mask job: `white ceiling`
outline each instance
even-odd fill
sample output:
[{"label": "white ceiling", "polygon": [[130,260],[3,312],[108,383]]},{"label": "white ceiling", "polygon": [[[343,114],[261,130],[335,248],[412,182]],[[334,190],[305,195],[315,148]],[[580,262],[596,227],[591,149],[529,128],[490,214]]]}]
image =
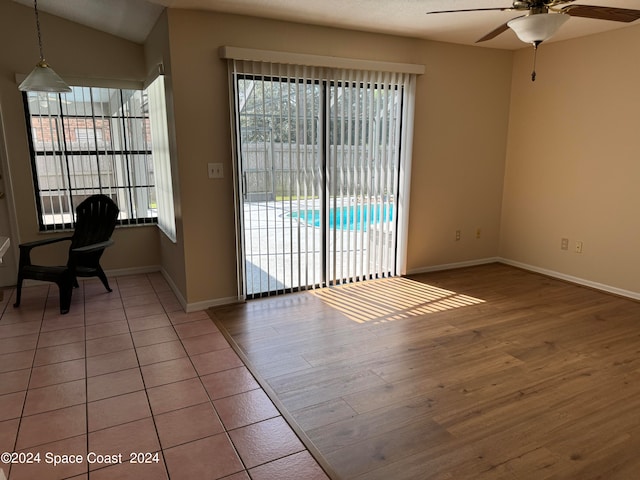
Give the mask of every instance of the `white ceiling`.
[{"label": "white ceiling", "polygon": [[[314,24],[401,35],[462,44],[474,44],[476,40],[522,12],[478,12],[426,15],[428,11],[476,8],[509,7],[512,0],[38,0],[38,9],[142,44],[164,7],[225,12]],[[572,17],[550,41],[557,41],[639,24],[640,20],[630,24],[608,21]],[[478,45],[495,48],[514,49],[525,47],[509,29],[494,39]],[[640,0],[578,0],[578,4],[640,9]],[[33,6],[33,0],[13,0],[28,6]]]}]

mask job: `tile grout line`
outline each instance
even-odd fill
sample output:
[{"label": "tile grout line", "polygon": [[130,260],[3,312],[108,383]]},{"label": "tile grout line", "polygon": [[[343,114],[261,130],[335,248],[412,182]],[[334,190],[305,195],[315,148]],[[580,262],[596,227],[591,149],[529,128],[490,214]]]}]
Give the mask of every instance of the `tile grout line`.
[{"label": "tile grout line", "polygon": [[[255,425],[264,421],[269,420],[274,418],[283,417],[279,409],[278,410],[279,415],[245,425],[243,425],[240,427],[229,429],[224,423],[215,405],[214,400],[209,393],[202,380],[203,376],[211,375],[209,374],[200,374],[197,369],[193,363],[191,354],[189,354],[183,340],[193,337],[182,338],[176,329],[176,325],[187,325],[195,322],[201,320],[207,320],[211,321],[211,318],[208,314],[206,318],[199,319],[188,322],[184,322],[177,324],[173,323],[170,318],[171,325],[176,335],[188,358],[190,363],[194,369],[196,373],[196,377],[191,378],[197,378],[205,391],[209,402],[202,402],[201,404],[207,403],[210,404],[216,414],[217,418],[219,419],[224,430],[225,435],[233,447],[238,458],[242,464],[245,472],[250,475],[249,469],[245,461],[240,454],[230,434],[230,432],[238,430],[246,427],[251,425]],[[253,468],[267,464],[290,456],[301,452],[306,450],[306,445],[302,442],[304,449],[300,451],[278,457],[262,463],[251,468]],[[249,370],[243,361],[243,366],[241,367],[233,367],[210,373],[213,374],[228,371],[244,367],[253,375],[250,369]],[[248,390],[249,391],[262,390],[266,395],[266,393],[258,381],[258,387],[254,389]],[[218,398],[216,400],[233,397],[238,394],[232,394],[227,396]],[[192,441],[185,442],[181,444],[172,446],[171,448],[178,446],[187,444],[195,440],[190,440]],[[235,351],[230,343],[227,341],[228,347]],[[234,475],[242,472],[236,472],[229,475],[229,476]],[[220,331],[219,327],[216,324],[216,328]],[[172,382],[163,385],[167,385],[176,382]],[[170,313],[165,311],[167,315]],[[240,393],[246,393],[245,391]],[[159,363],[164,363],[162,362],[156,362]],[[242,361],[242,358],[239,359]]]},{"label": "tile grout line", "polygon": [[[175,327],[177,326],[171,320],[165,306],[163,305],[164,312],[167,316],[169,320],[171,328],[175,332],[177,339],[184,350],[186,354],[186,357],[197,375],[191,378],[197,378],[201,385],[207,396],[207,401],[197,405],[209,404],[215,413],[223,429],[228,441],[233,447],[236,455],[242,465],[243,470],[229,474],[229,476],[244,472],[246,472],[249,476],[249,471],[245,463],[234,444],[229,434],[230,430],[225,426],[215,406],[214,401],[210,396],[208,391],[202,381],[202,377],[198,372],[183,342],[183,338],[179,334]],[[164,458],[164,449],[161,442],[155,419],[156,416],[153,412],[148,395],[148,388],[153,388],[172,384],[178,381],[173,381],[165,384],[157,385],[153,387],[147,387],[142,372],[142,367],[139,360],[137,348],[133,343],[135,353],[138,360],[138,367],[141,371],[141,375],[147,400],[158,439],[159,445]],[[174,448],[180,446],[196,441],[222,434],[221,433],[187,441],[183,443],[171,446],[170,448]],[[171,359],[158,362],[155,362],[149,365],[154,365],[171,361],[176,359]],[[194,321],[184,322],[177,325],[186,325],[199,320],[192,320]],[[170,411],[172,412],[182,410],[190,407],[183,407]],[[165,458],[165,468],[170,479],[167,463]],[[157,298],[157,292],[152,282],[150,282],[156,296]],[[175,340],[164,342],[160,342],[160,344],[165,343],[169,343]],[[223,371],[233,370],[230,368]],[[233,395],[228,396],[222,398],[228,398]],[[201,320],[205,320],[208,318],[198,319]],[[159,344],[151,344],[155,346]],[[125,310],[125,317],[126,315],[126,308]],[[129,331],[131,335],[133,332]],[[114,398],[115,396],[108,398]],[[125,423],[131,423],[130,421]],[[165,413],[170,413],[168,412],[162,412]]]},{"label": "tile grout line", "polygon": [[[120,283],[116,280],[124,314],[131,339],[133,348],[141,378],[144,389],[145,395],[151,416],[156,436],[158,442],[159,452],[162,458],[167,479],[171,479],[168,466],[164,453],[164,449],[162,445],[155,418],[149,397],[148,391],[140,363],[138,352],[133,336],[126,308],[120,292]],[[157,299],[157,292],[147,274],[143,276],[149,283],[154,292]],[[163,305],[163,311],[166,313]]]},{"label": "tile grout line", "polygon": [[[15,438],[13,444],[13,452],[16,446],[24,411],[24,407],[26,402],[26,398],[28,387],[28,382],[27,384],[27,389],[24,393],[24,397],[22,403],[22,407],[20,411],[20,415],[18,419],[18,424],[16,430]],[[5,314],[11,299],[13,293],[10,295],[2,311],[2,317]],[[6,475],[6,479],[9,477],[12,465],[8,464]],[[33,351],[32,366],[33,369],[33,363],[34,363],[36,347],[34,345]],[[30,372],[29,381],[30,381],[31,374]],[[2,469],[3,474],[4,476],[4,469]],[[2,294],[6,294],[5,290]],[[37,339],[36,341],[36,345],[37,347]]]},{"label": "tile grout line", "polygon": [[240,358],[259,384],[264,392],[274,405],[284,419],[314,459],[331,480],[340,480],[339,476],[320,452],[313,442],[299,426],[293,417],[282,403],[266,380],[255,369],[247,356],[224,326],[215,313],[214,309],[207,309],[207,314],[225,337],[232,348]]},{"label": "tile grout line", "polygon": [[[89,452],[89,428],[90,430],[89,421],[89,394],[88,385],[89,381],[88,370],[87,343],[87,334],[86,311],[86,300],[87,302],[85,283],[83,280],[82,284],[83,302],[82,301],[83,317],[84,332],[83,336],[84,340],[83,348],[84,346],[85,382],[85,420],[86,448],[87,456]],[[85,455],[85,464],[87,479],[90,479],[90,466]]]},{"label": "tile grout line", "polygon": [[[24,414],[27,403],[29,388],[35,366],[35,362],[40,335],[42,331],[42,327],[44,322],[44,317],[46,310],[46,305],[47,305],[50,286],[47,285],[45,301],[43,307],[36,342],[33,348],[33,356],[29,373],[29,377],[27,382],[21,411],[16,432],[16,436],[14,442],[13,451],[15,452],[17,446],[23,419],[25,416]],[[11,472],[13,465],[10,463],[6,478],[10,478]],[[10,302],[7,302],[7,306],[3,312],[4,314]]]},{"label": "tile grout line", "polygon": [[[163,311],[169,321],[172,330],[175,334],[191,366],[195,372],[195,377],[191,378],[197,378],[206,395],[207,401],[200,404],[207,404],[211,406],[224,431],[227,440],[232,448],[243,469],[220,478],[226,478],[243,472],[250,477],[251,475],[245,461],[240,454],[233,439],[229,433],[251,425],[255,425],[267,420],[280,417],[284,419],[287,424],[291,426],[289,420],[283,415],[282,410],[274,403],[279,414],[269,418],[251,422],[251,423],[230,429],[224,424],[212,397],[205,385],[202,378],[212,374],[231,371],[235,369],[246,368],[257,382],[258,387],[240,393],[245,393],[249,391],[261,390],[272,402],[272,400],[263,387],[259,380],[251,370],[247,362],[239,355],[242,364],[234,367],[228,367],[223,370],[204,374],[200,374],[193,361],[192,356],[188,351],[184,343],[187,339],[209,334],[214,332],[207,332],[183,338],[178,332],[181,330],[180,325],[186,325],[201,321],[207,321],[212,323],[220,334],[222,334],[226,341],[226,346],[222,348],[217,348],[211,352],[229,348],[237,354],[232,344],[224,334],[224,330],[219,328],[215,321],[212,321],[211,316],[205,313],[203,317],[181,322],[174,323],[170,316],[171,312],[166,309],[170,307],[162,305]],[[87,323],[87,302],[90,298],[86,283],[83,279],[81,284],[82,288],[82,306],[77,305],[77,308],[82,310],[83,345],[84,361],[84,383],[85,403],[84,407],[86,444],[87,454],[90,447],[89,400],[89,358]],[[152,410],[146,382],[142,373],[138,348],[133,340],[133,332],[131,328],[131,324],[121,295],[120,284],[118,284],[118,293],[125,320],[127,321],[127,334],[131,341],[137,363],[136,367],[130,369],[137,368],[140,374],[151,418],[153,422],[160,453],[162,453],[162,457],[165,464],[164,469],[169,479],[169,474],[168,465],[164,456],[164,449],[161,442],[155,415]],[[24,392],[25,396],[23,401],[14,443],[14,448],[17,444],[18,436],[20,432],[20,426],[24,418],[24,412],[27,405],[27,395],[35,366],[36,356],[41,339],[42,331],[46,326],[47,305],[51,303],[49,296],[51,286],[48,287],[46,299],[43,305],[37,337],[35,340],[35,346],[31,349],[33,353],[27,386]],[[308,452],[308,446],[302,441],[303,450],[279,456],[254,466],[251,468],[256,468],[291,456],[302,452],[306,449]],[[90,478],[92,473],[104,470],[107,466],[101,467],[95,470],[91,469],[85,458],[85,464],[86,468],[83,473],[74,474],[72,478],[80,477],[86,474]],[[146,276],[147,281],[151,284],[155,297],[159,299],[159,292],[156,290],[157,286]],[[172,448],[190,443],[202,439],[195,439],[169,447]],[[45,365],[53,365],[66,362],[72,360],[59,360]],[[161,361],[155,361],[149,365],[164,363],[176,359],[169,359]],[[102,338],[118,336],[120,334],[111,334],[104,337],[99,337],[92,340],[98,340]],[[224,396],[219,399],[228,398],[238,395],[234,393]],[[67,343],[51,345],[54,346],[66,345],[73,342],[67,341]],[[8,307],[8,301],[1,313],[4,314]],[[53,385],[64,383],[62,380],[58,379]],[[118,424],[118,426],[134,422],[134,420]],[[73,437],[67,437],[56,441],[66,440],[78,436],[74,435]],[[65,330],[68,328],[59,328],[51,331],[60,331]],[[158,386],[167,385],[178,381],[172,381]],[[114,398],[123,394],[110,396],[105,398]],[[96,376],[106,375],[114,372],[107,372]],[[68,407],[61,407],[50,411],[60,410]],[[182,407],[171,411],[181,410],[188,407]],[[293,428],[294,433],[299,439],[300,437],[297,433]],[[126,367],[118,371],[128,370]],[[107,429],[112,427],[105,427],[99,430]],[[223,432],[216,434],[207,436],[213,436],[218,435]],[[210,352],[201,352],[201,354],[210,353]],[[160,344],[165,343],[169,342],[160,342]]]},{"label": "tile grout line", "polygon": [[[245,462],[238,451],[229,434],[229,431],[223,421],[215,405],[214,401],[211,397],[202,380],[201,376],[193,362],[191,356],[185,346],[182,338],[176,329],[176,325],[172,322],[168,311],[167,313],[164,304],[163,306],[172,328],[175,333],[177,338],[185,352],[190,363],[196,374],[196,377],[200,383],[208,398],[208,402],[211,406],[222,426],[225,434],[229,442],[233,447],[235,453],[243,468],[241,471],[232,473],[228,476],[237,474],[243,471],[249,475],[249,470]],[[191,322],[184,322],[184,324],[193,323]],[[181,445],[184,445],[191,442],[186,442]],[[215,436],[214,434],[209,436]],[[170,448],[177,447],[174,446]]]}]

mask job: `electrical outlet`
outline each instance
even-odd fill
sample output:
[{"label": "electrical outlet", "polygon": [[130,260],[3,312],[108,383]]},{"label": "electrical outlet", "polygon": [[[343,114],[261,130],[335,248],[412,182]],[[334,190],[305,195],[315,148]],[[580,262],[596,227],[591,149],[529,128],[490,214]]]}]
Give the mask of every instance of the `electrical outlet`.
[{"label": "electrical outlet", "polygon": [[461,238],[461,232],[460,230],[456,230],[456,234],[455,237],[456,241],[459,241]]},{"label": "electrical outlet", "polygon": [[576,253],[582,253],[583,249],[583,242],[579,241],[577,241],[575,245],[575,249]]},{"label": "electrical outlet", "polygon": [[223,164],[221,163],[208,163],[208,177],[211,179],[218,178],[222,178],[224,177],[223,168]]},{"label": "electrical outlet", "polygon": [[562,238],[561,241],[561,250],[568,250],[569,248],[569,239],[567,238]]}]

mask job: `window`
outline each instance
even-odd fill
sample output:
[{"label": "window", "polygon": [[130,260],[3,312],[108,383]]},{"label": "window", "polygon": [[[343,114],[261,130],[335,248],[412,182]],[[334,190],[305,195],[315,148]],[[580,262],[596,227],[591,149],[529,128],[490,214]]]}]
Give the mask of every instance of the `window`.
[{"label": "window", "polygon": [[86,148],[95,148],[97,142],[103,141],[102,135],[103,131],[102,129],[86,128],[77,128],[75,131],[78,142]]},{"label": "window", "polygon": [[29,92],[24,94],[27,123],[32,135],[30,141],[33,175],[40,226],[40,230],[56,230],[73,227],[75,207],[85,198],[93,194],[102,193],[114,199],[120,208],[119,223],[125,225],[156,223],[157,211],[150,125],[146,92],[140,90],[88,87],[72,87],[72,92],[64,94],[40,92]]}]

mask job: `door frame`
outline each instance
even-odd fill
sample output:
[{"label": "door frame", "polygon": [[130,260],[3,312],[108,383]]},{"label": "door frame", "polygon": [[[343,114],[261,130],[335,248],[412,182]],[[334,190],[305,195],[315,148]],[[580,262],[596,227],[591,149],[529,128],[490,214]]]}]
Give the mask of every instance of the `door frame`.
[{"label": "door frame", "polygon": [[[397,173],[397,202],[394,217],[396,236],[393,249],[390,253],[394,265],[393,269],[396,275],[406,274],[406,266],[408,215],[410,176],[411,140],[413,136],[413,108],[406,109],[401,107],[402,117],[399,144],[405,154],[400,156]],[[235,75],[230,72],[229,76],[231,97],[230,102],[232,121],[235,128],[232,129],[234,176],[237,240],[237,276],[239,299],[247,299],[247,275],[246,264],[244,203],[245,199],[244,162],[242,156],[242,142],[238,134],[239,119],[237,115],[239,100],[237,80],[243,75]],[[324,132],[319,143],[323,165],[322,188],[323,195],[322,206],[322,218],[326,219],[330,207],[328,203],[331,197],[327,180],[328,136]],[[330,127],[324,123],[329,121],[328,108],[329,97],[328,92],[334,80],[316,79],[321,87],[321,123],[326,131]],[[323,221],[321,227],[322,233],[322,285],[334,284],[327,278],[328,270],[328,253],[327,227]],[[404,84],[401,103],[412,106],[415,93],[415,78]],[[292,292],[304,288],[314,288],[311,284],[306,287],[293,287]],[[279,75],[265,75],[277,81]],[[261,297],[261,293],[256,295],[252,292],[251,297]],[[262,292],[268,295],[275,292]],[[283,291],[291,290],[287,287]]]}]

